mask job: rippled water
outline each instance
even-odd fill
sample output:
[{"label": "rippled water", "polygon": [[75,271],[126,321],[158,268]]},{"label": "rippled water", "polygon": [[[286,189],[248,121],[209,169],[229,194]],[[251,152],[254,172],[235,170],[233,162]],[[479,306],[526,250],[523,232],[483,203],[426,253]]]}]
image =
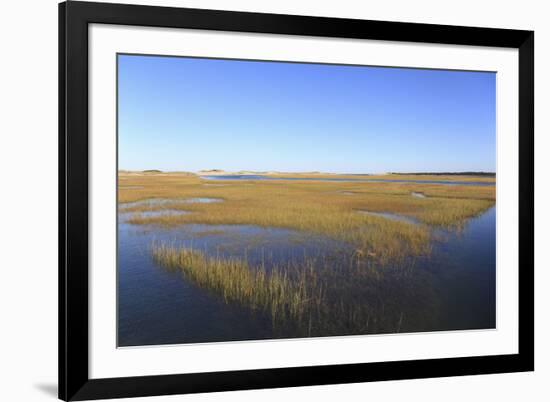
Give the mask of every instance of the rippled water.
[{"label": "rippled water", "polygon": [[359,210],[358,213],[366,215],[375,216],[387,219],[389,220],[403,222],[413,224],[419,224],[418,220],[414,219],[414,218],[403,215],[396,214],[387,212],[375,212],[363,210]]},{"label": "rippled water", "polygon": [[[311,256],[337,264],[341,255],[353,251],[348,245],[319,236],[312,236],[289,230],[242,225],[187,225],[175,228],[164,228],[152,225],[131,225],[124,220],[130,215],[121,213],[119,217],[118,236],[118,346],[209,342],[277,338],[298,336],[290,332],[274,333],[269,315],[247,308],[225,303],[222,298],[187,281],[181,273],[168,270],[156,264],[151,257],[150,247],[153,242],[168,242],[175,246],[192,247],[213,256],[246,258],[252,265],[267,262],[299,261]],[[410,307],[402,312],[403,324],[401,330],[406,332],[490,328],[495,328],[495,288],[496,282],[495,247],[495,207],[469,221],[461,231],[438,230],[431,255],[415,259],[413,267],[381,283],[378,297],[389,305]]]},{"label": "rippled water", "polygon": [[251,312],[246,308],[224,304],[222,299],[189,283],[179,273],[169,272],[156,264],[151,257],[150,248],[153,242],[168,242],[175,246],[184,246],[222,257],[245,257],[252,265],[272,261],[294,261],[298,263],[306,257],[313,255],[321,257],[349,247],[326,238],[307,236],[294,231],[243,225],[188,225],[178,228],[163,229],[158,227],[128,224],[123,219],[119,222],[118,273],[118,346],[222,341],[272,338],[271,318],[264,314]]},{"label": "rippled water", "polygon": [[119,219],[125,220],[129,218],[134,215],[145,218],[150,218],[166,216],[172,216],[185,215],[191,213],[188,211],[179,210],[171,209],[163,209],[161,210],[144,211],[133,213],[135,212],[128,212],[119,214]]},{"label": "rippled water", "polygon": [[354,178],[344,178],[336,177],[332,178],[328,177],[319,178],[313,177],[278,177],[262,175],[208,175],[199,177],[208,180],[280,180],[300,181],[345,182],[372,182],[405,183],[432,184],[454,185],[473,186],[494,186],[495,182],[469,181],[457,181],[435,180],[413,180],[391,179],[376,179]]},{"label": "rippled water", "polygon": [[216,198],[198,197],[196,198],[184,198],[180,199],[168,198],[150,198],[142,200],[124,203],[120,203],[118,207],[120,211],[124,211],[131,208],[138,207],[154,208],[163,207],[180,204],[203,203],[216,203],[223,202],[222,198]]},{"label": "rippled water", "polygon": [[198,197],[196,198],[190,198],[185,200],[184,202],[187,203],[216,203],[223,202],[223,199],[217,198],[210,198],[202,197]]}]

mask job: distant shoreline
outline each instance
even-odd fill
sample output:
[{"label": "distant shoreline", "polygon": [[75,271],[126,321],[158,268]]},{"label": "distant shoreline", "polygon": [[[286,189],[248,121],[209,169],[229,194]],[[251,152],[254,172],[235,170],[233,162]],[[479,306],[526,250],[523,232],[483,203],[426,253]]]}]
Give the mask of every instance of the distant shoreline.
[{"label": "distant shoreline", "polygon": [[135,174],[179,174],[186,175],[209,176],[255,175],[262,176],[289,176],[293,175],[298,176],[366,176],[370,177],[385,176],[469,176],[495,178],[496,172],[473,171],[453,172],[395,172],[373,173],[339,173],[312,171],[306,172],[261,171],[253,171],[249,170],[235,171],[227,171],[219,169],[207,170],[201,170],[196,172],[186,171],[164,171],[156,169],[142,170],[126,170],[120,169],[118,173]]},{"label": "distant shoreline", "polygon": [[410,175],[412,176],[417,175],[440,176],[467,176],[490,177],[496,177],[496,172],[483,172],[468,171],[464,172],[423,172],[417,173],[407,172],[409,173],[401,172],[392,172],[388,174],[395,175]]},{"label": "distant shoreline", "polygon": [[346,173],[306,172],[246,171],[242,171],[232,172],[219,169],[209,170],[203,170],[196,172],[174,171],[168,172],[156,170],[132,171],[120,170],[118,175],[169,176],[193,176],[204,179],[219,177],[232,177],[239,178],[245,176],[250,176],[249,180],[259,179],[262,177],[274,179],[290,179],[295,180],[300,178],[307,179],[327,179],[332,180],[337,179],[341,180],[344,179],[357,180],[362,179],[370,181],[385,181],[383,180],[393,181],[397,180],[404,181],[414,181],[421,180],[428,181],[475,182],[496,183],[496,174],[491,172],[476,172],[472,171],[460,172],[421,172],[403,173],[391,172],[374,174]]}]

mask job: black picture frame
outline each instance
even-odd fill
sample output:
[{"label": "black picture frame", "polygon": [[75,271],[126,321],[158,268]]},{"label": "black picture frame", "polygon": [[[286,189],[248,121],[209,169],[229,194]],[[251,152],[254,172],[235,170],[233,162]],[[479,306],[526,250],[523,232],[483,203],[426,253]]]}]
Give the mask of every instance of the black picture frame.
[{"label": "black picture frame", "polygon": [[[70,1],[59,5],[59,398],[65,400],[82,400],[283,387],[511,372],[534,371],[534,32],[530,31],[392,22],[253,13]],[[88,320],[88,176],[88,25],[92,23],[230,31],[398,41],[514,48],[519,50],[519,184],[519,337],[518,354],[319,366],[99,379],[89,379]]]}]

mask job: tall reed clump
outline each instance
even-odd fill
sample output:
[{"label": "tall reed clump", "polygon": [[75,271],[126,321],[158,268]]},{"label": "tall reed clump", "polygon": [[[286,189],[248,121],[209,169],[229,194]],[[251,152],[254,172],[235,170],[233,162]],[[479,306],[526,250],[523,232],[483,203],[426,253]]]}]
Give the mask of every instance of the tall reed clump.
[{"label": "tall reed clump", "polygon": [[[419,272],[412,279],[403,268],[382,269],[362,259],[344,257],[339,263],[317,257],[309,257],[299,262],[287,262],[275,265],[269,258],[266,262],[249,263],[246,258],[226,257],[206,254],[202,251],[161,243],[152,245],[152,255],[158,264],[170,270],[180,270],[190,283],[221,298],[228,304],[237,304],[266,314],[271,317],[274,333],[307,336],[322,336],[373,333],[389,333],[415,329],[414,325],[421,323],[425,324],[436,316],[436,308],[432,303],[430,282]],[[419,312],[428,312],[426,317]]]},{"label": "tall reed clump", "polygon": [[219,257],[209,256],[200,251],[186,248],[177,248],[163,244],[152,244],[152,250],[153,258],[160,264],[169,268],[180,268],[186,278],[200,287],[211,291],[223,297],[226,303],[238,303],[256,310],[261,310],[269,312],[274,323],[288,319],[301,320],[307,313],[308,309],[321,303],[323,297],[322,290],[312,294],[311,289],[315,288],[316,280],[312,263],[308,269],[301,270],[300,274],[292,277],[289,267],[273,267],[268,271],[264,266],[250,267],[247,261],[234,258],[223,259]]}]

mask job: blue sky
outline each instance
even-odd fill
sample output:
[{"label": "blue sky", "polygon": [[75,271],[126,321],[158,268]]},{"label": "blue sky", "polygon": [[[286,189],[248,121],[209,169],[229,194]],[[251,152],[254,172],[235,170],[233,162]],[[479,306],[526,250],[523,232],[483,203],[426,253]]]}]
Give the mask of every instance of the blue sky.
[{"label": "blue sky", "polygon": [[177,57],[118,55],[119,168],[131,170],[151,169],[197,171],[203,169],[278,171],[318,171],[342,173],[412,172],[431,171],[496,171],[496,77],[494,73],[312,64],[184,58]]}]

